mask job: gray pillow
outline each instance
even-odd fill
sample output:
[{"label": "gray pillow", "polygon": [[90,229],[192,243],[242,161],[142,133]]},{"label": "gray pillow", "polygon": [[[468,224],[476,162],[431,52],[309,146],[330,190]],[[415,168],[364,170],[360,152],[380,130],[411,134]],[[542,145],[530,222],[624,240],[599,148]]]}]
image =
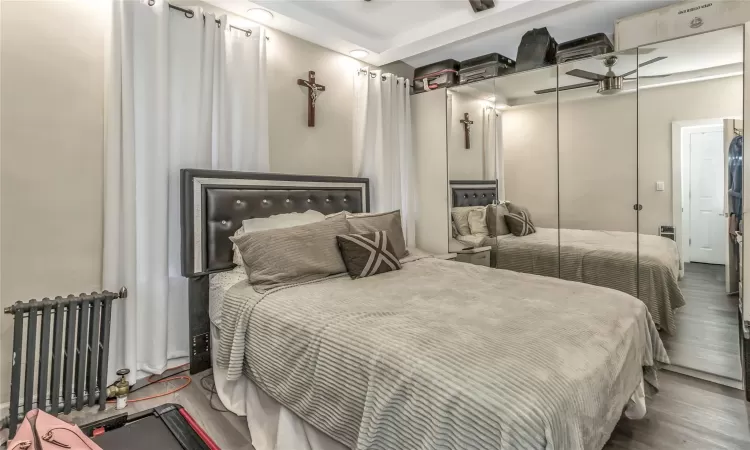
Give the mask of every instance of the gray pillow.
[{"label": "gray pillow", "polygon": [[286,228],[257,231],[230,238],[239,248],[250,283],[261,291],[289,284],[310,281],[345,272],[346,268],[338,249],[336,235],[349,234],[349,226],[345,217],[342,216],[319,222]]},{"label": "gray pillow", "polygon": [[352,279],[362,278],[401,269],[400,262],[394,253],[387,231],[384,230],[365,234],[353,234],[337,236],[339,248],[349,274]]},{"label": "gray pillow", "polygon": [[397,258],[402,259],[408,255],[401,225],[401,219],[400,210],[385,213],[365,214],[356,215],[347,217],[351,229],[351,233],[362,234],[380,231],[387,231],[389,241],[392,245]]},{"label": "gray pillow", "polygon": [[452,219],[457,229],[459,235],[464,236],[471,235],[471,231],[468,220],[468,215],[470,211],[474,210],[483,209],[483,206],[469,206],[465,207],[452,207],[451,212]]},{"label": "gray pillow", "polygon": [[530,214],[527,209],[512,204],[508,204],[509,213],[504,217],[507,225],[514,236],[526,236],[536,232],[535,227],[532,222]]},{"label": "gray pillow", "polygon": [[511,233],[506,223],[504,216],[508,214],[509,212],[506,202],[488,206],[487,217],[487,222],[489,234],[490,237],[494,237],[506,235]]}]

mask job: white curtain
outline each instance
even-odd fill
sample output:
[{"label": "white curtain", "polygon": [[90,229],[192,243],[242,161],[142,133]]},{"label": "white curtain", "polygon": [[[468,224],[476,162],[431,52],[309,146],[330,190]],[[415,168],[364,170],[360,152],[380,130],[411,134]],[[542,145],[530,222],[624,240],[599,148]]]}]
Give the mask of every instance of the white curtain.
[{"label": "white curtain", "polygon": [[505,179],[504,154],[502,132],[502,112],[497,112],[496,110],[494,121],[495,125],[494,130],[495,142],[496,150],[495,154],[496,166],[496,173],[498,181],[498,200],[507,200],[505,197],[505,187],[504,183]]},{"label": "white curtain", "polygon": [[187,283],[180,273],[179,169],[184,168],[207,168],[258,171],[268,171],[268,144],[265,34],[263,29],[253,28],[251,36],[228,27],[225,17],[204,16],[198,7],[190,7],[195,13],[192,19],[159,0],[150,7],[146,1],[112,0],[112,30],[108,69],[107,122],[103,274],[103,287],[111,289],[128,286],[129,298],[116,301],[113,310],[110,366],[110,375],[119,368],[131,368],[131,381],[149,374],[158,373],[185,362],[189,354]]},{"label": "white curtain", "polygon": [[376,213],[400,209],[402,216],[402,224],[407,245],[411,246],[415,245],[414,229],[415,203],[413,196],[413,166],[410,101],[409,96],[409,80],[390,74],[383,74],[378,70],[361,69],[354,76],[353,141],[353,172],[356,176],[370,178],[371,210]]}]

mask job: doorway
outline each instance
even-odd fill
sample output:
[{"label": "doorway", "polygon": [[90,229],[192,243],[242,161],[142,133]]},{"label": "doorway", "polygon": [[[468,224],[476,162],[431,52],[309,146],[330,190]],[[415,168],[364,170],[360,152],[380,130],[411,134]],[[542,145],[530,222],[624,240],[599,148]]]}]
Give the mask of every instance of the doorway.
[{"label": "doorway", "polygon": [[682,144],[682,153],[683,163],[682,167],[683,191],[683,201],[682,208],[684,221],[683,225],[688,244],[685,250],[685,262],[721,265],[725,264],[726,254],[727,226],[724,212],[725,198],[723,132],[722,125],[702,127],[689,127],[684,130],[684,138]]},{"label": "doorway", "polygon": [[672,190],[673,194],[673,214],[681,263],[679,285],[687,303],[677,315],[677,333],[673,336],[661,336],[672,361],[671,370],[739,388],[742,380],[739,341],[736,335],[738,322],[735,318],[737,305],[737,283],[735,253],[729,234],[728,180],[729,144],[733,136],[731,125],[733,120],[714,119],[706,120],[673,122],[672,158],[673,166]]}]

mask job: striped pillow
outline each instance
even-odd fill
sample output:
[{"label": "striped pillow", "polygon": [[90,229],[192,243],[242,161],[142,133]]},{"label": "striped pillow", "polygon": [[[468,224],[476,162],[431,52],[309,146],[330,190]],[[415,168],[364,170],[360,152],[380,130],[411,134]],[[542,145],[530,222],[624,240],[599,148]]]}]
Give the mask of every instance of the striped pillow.
[{"label": "striped pillow", "polygon": [[395,254],[393,246],[388,237],[388,231],[383,230],[371,233],[342,235],[337,236],[338,247],[347,270],[352,279],[362,278],[401,269],[401,264]]},{"label": "striped pillow", "polygon": [[505,221],[512,234],[516,236],[526,236],[536,232],[535,227],[532,222],[530,214],[527,209],[510,204],[509,207],[509,213],[504,216]]}]

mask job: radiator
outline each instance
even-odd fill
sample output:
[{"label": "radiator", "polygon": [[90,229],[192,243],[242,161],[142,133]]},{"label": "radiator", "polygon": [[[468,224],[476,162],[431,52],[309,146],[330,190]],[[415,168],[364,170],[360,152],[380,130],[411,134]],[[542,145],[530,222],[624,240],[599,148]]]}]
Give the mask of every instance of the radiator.
[{"label": "radiator", "polygon": [[127,297],[127,289],[123,287],[119,293],[104,292],[46,299],[40,301],[18,302],[4,310],[14,316],[10,401],[8,424],[11,438],[13,437],[20,419],[29,411],[35,407],[55,415],[98,405],[101,411],[106,407],[106,389],[112,304],[113,300]]}]

